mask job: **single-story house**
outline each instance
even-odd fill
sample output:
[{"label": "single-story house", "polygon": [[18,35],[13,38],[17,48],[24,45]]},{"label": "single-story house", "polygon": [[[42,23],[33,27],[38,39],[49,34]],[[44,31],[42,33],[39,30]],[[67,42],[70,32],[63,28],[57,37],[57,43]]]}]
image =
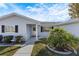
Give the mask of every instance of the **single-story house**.
[{"label": "single-story house", "polygon": [[10,13],[10,14],[2,16],[1,18],[0,16],[0,34],[3,35],[23,35],[26,39],[26,40],[34,36],[35,36],[38,41],[38,37],[47,37],[48,33],[48,29],[51,28],[58,27],[63,28],[68,31],[72,33],[73,35],[78,36],[79,36],[79,20],[74,20],[63,22],[43,22],[35,20],[31,18],[27,17],[23,15],[21,15],[17,13]]}]

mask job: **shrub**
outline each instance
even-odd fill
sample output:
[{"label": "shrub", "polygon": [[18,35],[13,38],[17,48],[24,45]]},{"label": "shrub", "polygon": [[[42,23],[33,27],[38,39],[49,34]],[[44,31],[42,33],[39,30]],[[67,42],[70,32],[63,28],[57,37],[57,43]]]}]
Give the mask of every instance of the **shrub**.
[{"label": "shrub", "polygon": [[3,37],[4,36],[0,35],[0,43],[2,41]]},{"label": "shrub", "polygon": [[4,36],[4,42],[7,43],[11,43],[11,41],[13,38],[13,36]]},{"label": "shrub", "polygon": [[16,39],[16,43],[21,43],[23,39],[23,36],[16,36],[15,39]]},{"label": "shrub", "polygon": [[79,41],[77,37],[75,37],[71,34],[60,28],[57,28],[50,30],[50,32],[49,36],[47,40],[48,44],[50,47],[54,47],[58,49],[70,49],[72,47],[76,48],[77,46],[78,48],[78,43]]}]

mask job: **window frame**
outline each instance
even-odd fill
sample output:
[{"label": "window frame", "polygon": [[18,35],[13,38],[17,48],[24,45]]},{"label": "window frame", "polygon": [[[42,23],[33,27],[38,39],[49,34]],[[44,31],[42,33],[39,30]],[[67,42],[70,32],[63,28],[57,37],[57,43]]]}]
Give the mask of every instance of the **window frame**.
[{"label": "window frame", "polygon": [[[49,29],[53,29],[54,28],[53,26],[52,27],[43,27],[43,26],[41,26],[41,32],[49,32]],[[46,28],[48,28],[46,29]],[[47,30],[48,29],[48,30]]]},{"label": "window frame", "polygon": [[11,26],[1,25],[1,33],[18,33],[18,25]]}]

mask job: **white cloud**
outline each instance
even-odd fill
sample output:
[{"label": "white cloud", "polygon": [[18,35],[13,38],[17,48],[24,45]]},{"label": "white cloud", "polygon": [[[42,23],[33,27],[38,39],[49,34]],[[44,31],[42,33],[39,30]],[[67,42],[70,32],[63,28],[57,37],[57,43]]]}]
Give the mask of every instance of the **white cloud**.
[{"label": "white cloud", "polygon": [[[27,6],[25,10],[20,9],[18,6],[15,5],[15,4],[10,4],[10,6],[12,6],[14,9],[13,11],[17,12],[17,13],[24,14],[24,15],[28,16],[34,19],[36,19],[36,20],[40,20],[40,21],[64,21],[69,19],[69,15],[68,15],[68,8],[67,5],[64,5],[64,4],[60,6],[60,4],[42,4],[42,3],[40,4],[36,4],[35,7],[29,6],[28,7]],[[39,7],[37,7],[38,5]],[[64,5],[64,6],[63,6]]]},{"label": "white cloud", "polygon": [[[32,18],[43,21],[64,21],[69,19],[68,10],[69,9],[64,6],[59,6],[59,4],[54,4],[56,5],[50,4],[52,5],[48,6],[44,4],[40,4],[38,9],[35,5],[35,7],[30,7],[32,6],[27,7],[25,11],[27,12],[25,13],[28,13],[30,17],[30,14]],[[62,8],[61,9],[61,7],[62,7]],[[64,7],[65,7],[65,8],[64,9]],[[29,13],[28,12],[29,10]]]},{"label": "white cloud", "polygon": [[6,4],[2,3],[0,3],[0,8],[3,8],[8,9],[8,6]]}]

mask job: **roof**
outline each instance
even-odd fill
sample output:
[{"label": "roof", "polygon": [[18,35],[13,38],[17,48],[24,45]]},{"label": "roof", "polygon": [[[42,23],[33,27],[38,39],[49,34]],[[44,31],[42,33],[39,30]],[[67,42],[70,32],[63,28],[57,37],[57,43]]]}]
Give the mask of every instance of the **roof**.
[{"label": "roof", "polygon": [[68,21],[62,22],[44,22],[36,20],[26,16],[13,12],[14,13],[12,13],[5,15],[1,16],[0,19],[0,20],[8,17],[15,16],[13,15],[19,16],[26,19],[26,18],[30,20],[29,21],[35,22],[37,25],[39,22],[40,25],[49,26],[57,26],[62,25],[66,25],[74,23],[79,23],[79,18],[75,19],[72,20],[72,19]]},{"label": "roof", "polygon": [[76,19],[67,20],[69,21],[62,22],[58,24],[55,25],[59,26],[67,25],[72,24],[79,23],[79,18],[74,18]]},{"label": "roof", "polygon": [[14,16],[18,16],[23,18],[26,19],[26,18],[30,20],[28,21],[36,22],[34,23],[39,23],[41,21],[38,21],[29,17],[23,15],[13,12],[14,13],[10,13],[6,15],[1,16],[0,19],[0,20],[4,19],[8,17]]}]

